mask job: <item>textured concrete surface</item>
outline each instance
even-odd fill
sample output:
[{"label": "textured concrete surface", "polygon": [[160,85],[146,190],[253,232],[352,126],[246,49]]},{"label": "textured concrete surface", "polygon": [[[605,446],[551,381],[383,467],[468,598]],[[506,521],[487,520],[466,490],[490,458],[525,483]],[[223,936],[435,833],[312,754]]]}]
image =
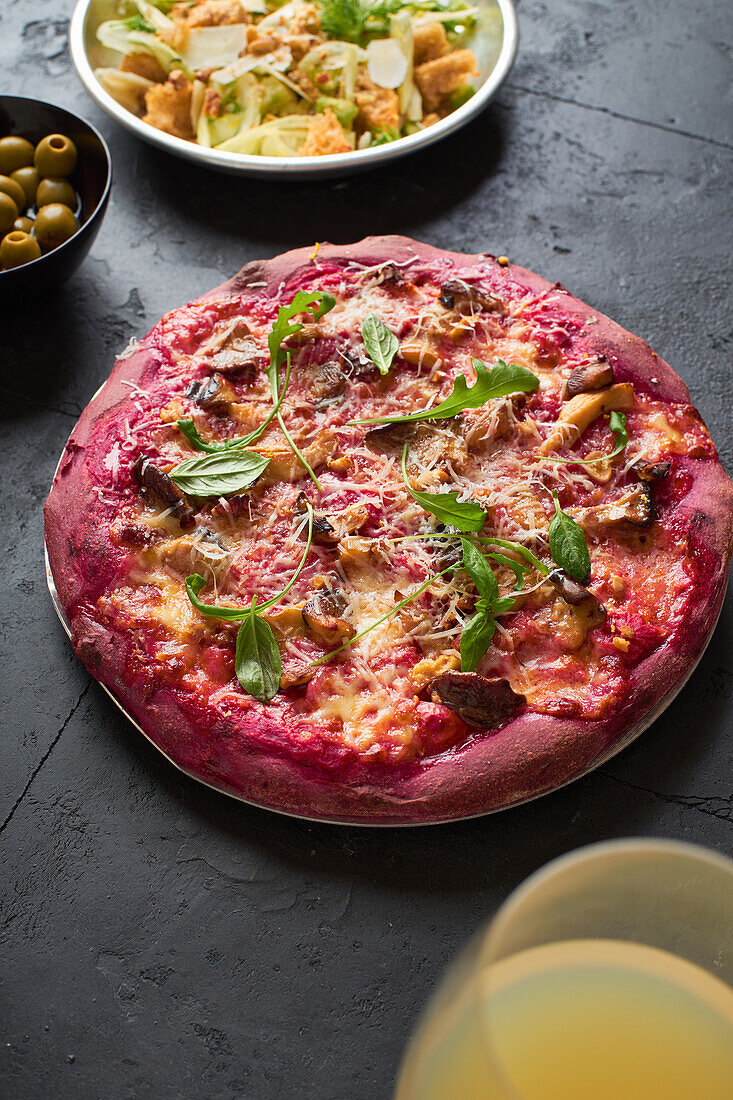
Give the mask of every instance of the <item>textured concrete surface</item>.
[{"label": "textured concrete surface", "polygon": [[499,252],[565,285],[649,341],[686,379],[729,468],[733,467],[729,274],[731,161],[730,11],[713,0],[521,1],[521,57],[497,101],[476,124],[434,149],[388,170],[342,182],[306,186],[263,184],[200,172],[138,143],[95,108],[74,77],[65,43],[71,0],[4,0],[0,6],[0,88],[40,96],[82,112],[102,129],[112,146],[116,173],[110,209],[90,259],[62,292],[3,320],[0,359],[3,537],[0,818],[3,865],[0,1095],[11,1100],[126,1098],[368,1100],[388,1096],[403,1045],[420,1007],[447,961],[517,883],[549,858],[596,839],[629,835],[676,836],[730,852],[732,832],[733,607],[728,600],[712,646],[678,701],[635,745],[598,772],[549,798],[493,818],[427,830],[362,831],[299,823],[237,805],[182,778],[128,725],[73,657],[47,596],[41,557],[41,507],[59,453],[78,413],[111,368],[113,354],[168,310],[221,281],[246,261],[320,238],[343,242],[371,232],[404,232],[443,247]]}]

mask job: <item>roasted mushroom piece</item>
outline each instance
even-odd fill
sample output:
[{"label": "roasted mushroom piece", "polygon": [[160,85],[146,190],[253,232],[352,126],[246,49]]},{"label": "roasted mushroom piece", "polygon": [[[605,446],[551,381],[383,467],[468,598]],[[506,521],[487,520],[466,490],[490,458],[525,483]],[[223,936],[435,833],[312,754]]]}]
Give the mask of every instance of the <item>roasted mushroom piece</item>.
[{"label": "roasted mushroom piece", "polygon": [[650,463],[643,460],[639,460],[633,464],[632,468],[639,478],[646,482],[652,482],[666,477],[670,471],[671,465],[671,461],[664,461],[656,463]]},{"label": "roasted mushroom piece", "polygon": [[655,515],[651,484],[643,481],[628,489],[617,498],[601,505],[578,510],[577,519],[583,528],[597,528],[627,526],[638,528],[648,528],[654,521]]},{"label": "roasted mushroom piece", "polygon": [[594,593],[568,576],[565,572],[559,569],[555,569],[549,574],[548,578],[557,589],[564,600],[574,608],[582,619],[586,632],[604,621],[607,616],[606,608],[602,605]]},{"label": "roasted mushroom piece", "polygon": [[441,285],[439,301],[447,309],[454,309],[461,313],[471,312],[475,307],[481,311],[505,314],[506,310],[503,302],[498,297],[484,293],[478,289],[458,280],[451,280]]},{"label": "roasted mushroom piece", "polygon": [[563,399],[571,399],[581,393],[597,391],[611,385],[614,380],[614,371],[612,365],[603,357],[599,356],[596,360],[575,367],[566,381],[563,392]]},{"label": "roasted mushroom piece", "polygon": [[[337,544],[339,538],[333,526],[325,516],[313,512],[313,520],[312,537],[314,542],[320,545],[333,546]],[[305,515],[307,511],[308,498],[304,492],[300,492],[296,498],[295,513],[299,516]]]},{"label": "roasted mushroom piece", "polygon": [[432,701],[444,705],[455,712],[468,725],[484,728],[496,726],[508,720],[526,701],[525,695],[514,692],[507,680],[499,678],[487,679],[474,672],[447,671],[428,682],[426,689]]},{"label": "roasted mushroom piece", "polygon": [[328,645],[340,644],[351,639],[356,633],[355,628],[342,617],[347,607],[347,602],[341,593],[335,590],[324,588],[310,599],[306,603],[302,610],[303,619],[309,631],[320,641]]},{"label": "roasted mushroom piece", "polygon": [[335,361],[328,361],[320,366],[315,370],[311,387],[311,395],[316,407],[321,408],[334,398],[343,394],[348,384],[348,378],[340,363]]},{"label": "roasted mushroom piece", "polygon": [[192,381],[185,395],[192,399],[196,405],[202,408],[207,408],[220,403],[224,400],[221,391],[222,378],[215,374],[201,381]]},{"label": "roasted mushroom piece", "polygon": [[390,263],[382,268],[380,273],[381,277],[381,284],[394,285],[401,283],[405,279],[402,273],[394,264]]},{"label": "roasted mushroom piece", "polygon": [[133,465],[132,471],[145,496],[169,508],[182,527],[194,526],[195,521],[195,513],[187,503],[183,494],[175,485],[167,474],[154,465],[147,457],[141,455]]}]

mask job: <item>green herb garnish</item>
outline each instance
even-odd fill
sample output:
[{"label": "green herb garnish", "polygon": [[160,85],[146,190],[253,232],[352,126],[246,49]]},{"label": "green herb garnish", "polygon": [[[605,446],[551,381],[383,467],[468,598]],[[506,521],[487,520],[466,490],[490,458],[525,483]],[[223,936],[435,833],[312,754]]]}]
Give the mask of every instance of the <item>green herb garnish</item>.
[{"label": "green herb garnish", "polygon": [[495,631],[495,615],[512,610],[516,604],[512,597],[500,597],[497,579],[485,558],[474,544],[462,538],[461,542],[463,554],[462,567],[469,573],[479,595],[474,614],[462,631],[460,641],[461,671],[475,671],[479,662],[488,649]]},{"label": "green herb garnish", "polygon": [[177,466],[170,474],[172,481],[186,494],[201,497],[225,496],[240,492],[253,484],[269,464],[270,459],[254,452],[238,449],[229,449],[203,457],[187,460]]},{"label": "green herb garnish", "polygon": [[215,604],[205,604],[197,598],[206,583],[205,577],[195,573],[188,576],[185,581],[186,593],[193,606],[204,616],[230,622],[240,622],[235,651],[235,671],[240,684],[250,695],[265,703],[270,701],[278,690],[282,668],[280,652],[271,626],[260,614],[280,600],[291,590],[303,568],[311,546],[314,514],[311,505],[306,501],[308,516],[308,534],[305,548],[298,566],[289,582],[281,592],[258,607],[256,594],[249,606],[244,608]]},{"label": "green herb garnish", "polygon": [[628,443],[627,419],[625,414],[614,409],[609,416],[609,428],[615,437],[615,446],[609,454],[590,459],[579,457],[560,457],[556,456],[544,457],[546,461],[584,466],[589,466],[598,463],[611,460],[624,451]]},{"label": "green herb garnish", "polygon": [[389,371],[399,346],[397,337],[384,324],[376,314],[370,313],[365,318],[362,324],[361,331],[365,349],[370,358],[382,375],[386,375]]},{"label": "green herb garnish", "polygon": [[500,359],[490,371],[481,360],[473,359],[473,366],[476,372],[476,382],[469,387],[466,377],[461,374],[455,380],[451,394],[439,405],[411,414],[361,419],[351,422],[357,424],[409,423],[421,421],[451,418],[466,409],[480,407],[490,400],[519,392],[532,392],[539,387],[539,379],[527,369],[517,364],[508,364]]},{"label": "green herb garnish", "polygon": [[475,502],[459,502],[455,492],[431,493],[416,491],[411,488],[408,482],[406,464],[407,446],[405,444],[402,455],[402,474],[405,485],[412,498],[425,510],[435,516],[440,522],[454,527],[463,532],[477,532],[481,530],[486,520],[486,512]]},{"label": "green herb garnish", "polygon": [[552,493],[555,506],[555,514],[549,526],[549,548],[554,561],[570,577],[581,585],[586,585],[590,582],[591,561],[584,533],[575,520],[560,508],[556,491]]},{"label": "green herb garnish", "polygon": [[369,147],[372,148],[391,143],[397,140],[402,136],[399,130],[394,127],[388,127],[372,132],[372,138]]}]

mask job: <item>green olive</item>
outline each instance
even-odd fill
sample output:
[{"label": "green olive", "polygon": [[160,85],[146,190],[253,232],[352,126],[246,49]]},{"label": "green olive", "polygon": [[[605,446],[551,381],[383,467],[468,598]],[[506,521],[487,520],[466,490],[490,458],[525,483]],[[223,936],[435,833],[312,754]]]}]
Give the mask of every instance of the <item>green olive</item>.
[{"label": "green olive", "polygon": [[30,142],[19,136],[6,136],[0,140],[0,172],[8,175],[19,168],[33,164],[34,156],[34,148]]},{"label": "green olive", "polygon": [[73,210],[77,207],[77,195],[71,184],[65,179],[61,177],[48,177],[40,180],[37,190],[35,205],[39,209],[52,203],[61,203]]},{"label": "green olive", "polygon": [[20,216],[13,222],[13,229],[21,231],[25,233],[32,234],[34,223],[32,219],[26,216]]},{"label": "green olive", "polygon": [[0,175],[0,191],[4,192],[12,198],[18,208],[19,212],[25,209],[26,203],[26,198],[24,190],[19,183],[8,176]]},{"label": "green olive", "polygon": [[12,227],[14,222],[19,215],[18,207],[10,195],[4,192],[0,191],[0,235],[7,233]]},{"label": "green olive", "polygon": [[34,223],[34,234],[44,252],[50,251],[62,244],[76,233],[78,227],[76,219],[70,208],[64,204],[52,203],[39,210]]},{"label": "green olive", "polygon": [[69,176],[73,171],[77,161],[77,151],[73,142],[65,136],[60,134],[52,134],[42,139],[36,147],[34,158],[34,164],[41,177],[54,176]]},{"label": "green olive", "polygon": [[14,230],[3,238],[0,244],[0,264],[5,269],[15,268],[39,258],[41,254],[41,250],[37,240],[29,234],[18,230]]},{"label": "green olive", "polygon": [[25,193],[26,205],[30,206],[34,204],[39,180],[39,175],[37,170],[31,165],[19,168],[11,173],[11,178],[18,183]]}]

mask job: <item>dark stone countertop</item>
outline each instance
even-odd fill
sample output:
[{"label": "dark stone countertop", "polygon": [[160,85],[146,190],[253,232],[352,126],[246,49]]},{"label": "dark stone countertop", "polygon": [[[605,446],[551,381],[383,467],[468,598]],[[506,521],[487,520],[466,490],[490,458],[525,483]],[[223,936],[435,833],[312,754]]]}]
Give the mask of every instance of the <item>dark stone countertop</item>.
[{"label": "dark stone countertop", "polygon": [[649,341],[685,378],[730,470],[733,465],[729,275],[731,206],[730,17],[717,0],[622,0],[602,6],[587,0],[521,0],[521,54],[506,86],[480,119],[451,139],[382,172],[307,186],[255,182],[202,172],[139,143],[94,107],[72,71],[65,41],[72,0],[6,0],[0,8],[1,91],[38,95],[82,112],[102,129],[114,151],[115,179],[109,213],[89,259],[64,290],[3,320],[1,364],[3,583],[1,589],[3,730],[0,811],[3,848],[1,1094],[11,1100],[126,1098],[369,1100],[388,1096],[401,1050],[419,1009],[450,957],[518,882],[549,858],[599,838],[640,835],[678,837],[730,852],[732,831],[733,608],[729,599],[713,642],[690,683],[672,706],[636,744],[597,772],[550,797],[491,818],[428,829],[374,831],[311,825],[247,808],[184,779],[130,727],[74,657],[48,600],[43,569],[41,508],[60,451],[76,417],[111,368],[113,355],[170,309],[219,283],[246,261],[319,239],[345,242],[369,233],[402,232],[446,248],[502,253],[567,287]]}]

